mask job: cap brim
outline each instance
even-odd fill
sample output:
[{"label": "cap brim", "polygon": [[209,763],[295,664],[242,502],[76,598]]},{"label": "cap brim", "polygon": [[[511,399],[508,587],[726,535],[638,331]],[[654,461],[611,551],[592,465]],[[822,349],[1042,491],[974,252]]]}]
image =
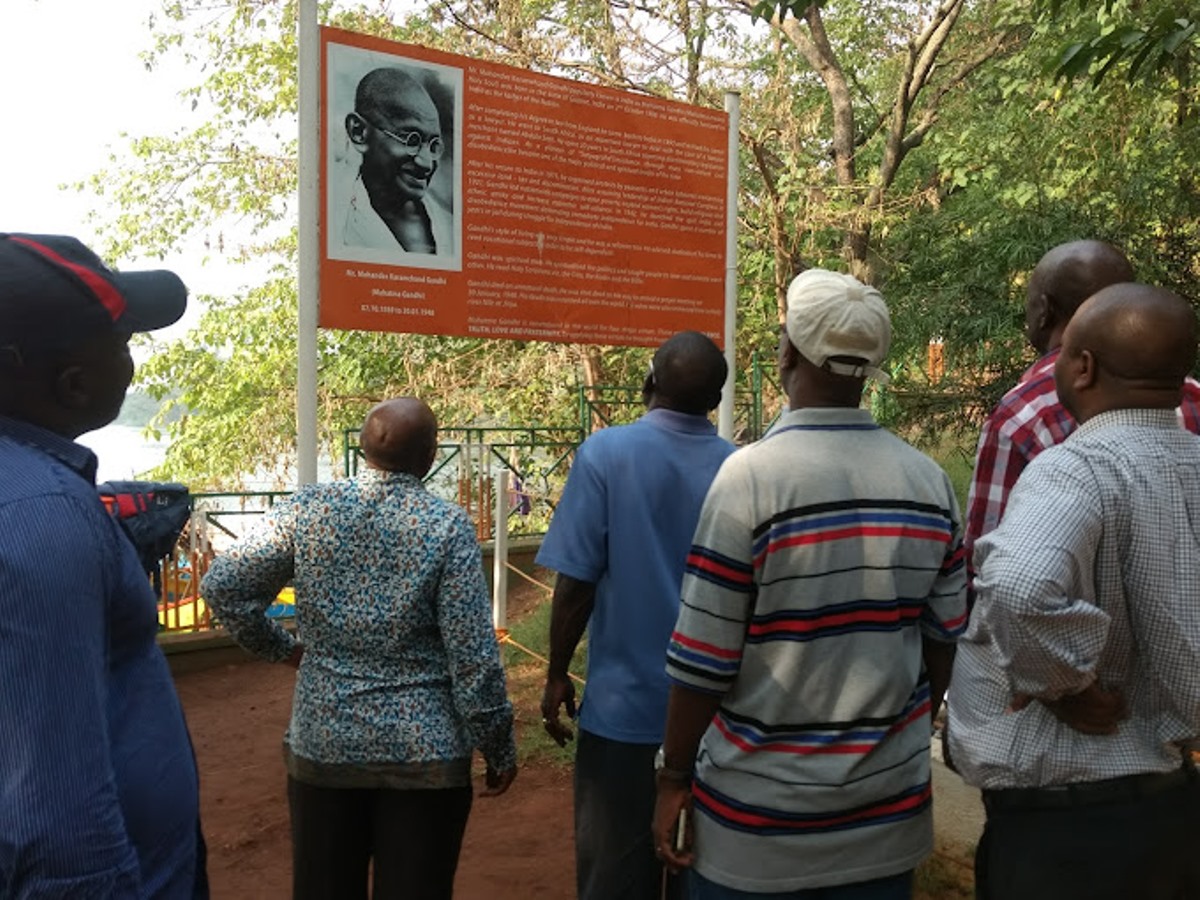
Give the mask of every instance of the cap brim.
[{"label": "cap brim", "polygon": [[173,324],[180,319],[186,309],[187,288],[178,276],[167,270],[112,273],[112,281],[126,302],[126,310],[116,324],[135,332],[153,331]]}]

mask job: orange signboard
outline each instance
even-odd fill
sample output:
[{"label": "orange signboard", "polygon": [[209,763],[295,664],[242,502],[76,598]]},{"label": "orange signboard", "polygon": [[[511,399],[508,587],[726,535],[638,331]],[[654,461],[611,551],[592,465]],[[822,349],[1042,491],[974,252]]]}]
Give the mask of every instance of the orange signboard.
[{"label": "orange signboard", "polygon": [[728,116],[722,112],[610,89],[324,27],[322,36],[320,323],[323,327],[482,337],[653,346],[678,330],[699,330],[723,342]]}]

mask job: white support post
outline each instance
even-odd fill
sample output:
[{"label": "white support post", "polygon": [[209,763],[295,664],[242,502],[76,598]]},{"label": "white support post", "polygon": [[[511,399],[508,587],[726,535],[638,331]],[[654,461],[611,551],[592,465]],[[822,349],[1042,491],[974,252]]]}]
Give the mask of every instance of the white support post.
[{"label": "white support post", "polygon": [[498,631],[507,629],[506,609],[507,603],[507,586],[509,491],[510,473],[506,467],[502,467],[495,483],[495,511],[493,553],[493,627]]},{"label": "white support post", "polygon": [[297,476],[299,486],[317,481],[318,439],[317,416],[317,378],[319,279],[319,145],[320,48],[316,0],[300,0],[298,12],[298,66],[299,108],[298,159],[299,189],[299,235],[297,366]]},{"label": "white support post", "polygon": [[740,119],[740,94],[735,91],[726,91],[724,107],[729,116],[728,147],[726,251],[724,333],[724,350],[728,371],[718,412],[718,434],[729,440],[733,440],[734,430],[736,367],[735,336],[738,287],[737,278],[737,240],[739,173],[738,163]]}]

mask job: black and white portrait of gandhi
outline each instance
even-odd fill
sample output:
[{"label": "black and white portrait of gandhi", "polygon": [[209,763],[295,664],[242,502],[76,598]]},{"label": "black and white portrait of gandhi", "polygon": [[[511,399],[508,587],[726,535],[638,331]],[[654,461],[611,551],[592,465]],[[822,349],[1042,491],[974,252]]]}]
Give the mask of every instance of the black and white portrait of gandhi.
[{"label": "black and white portrait of gandhi", "polygon": [[460,270],[461,175],[456,162],[460,156],[462,70],[332,43],[328,45],[327,254],[331,259]]}]

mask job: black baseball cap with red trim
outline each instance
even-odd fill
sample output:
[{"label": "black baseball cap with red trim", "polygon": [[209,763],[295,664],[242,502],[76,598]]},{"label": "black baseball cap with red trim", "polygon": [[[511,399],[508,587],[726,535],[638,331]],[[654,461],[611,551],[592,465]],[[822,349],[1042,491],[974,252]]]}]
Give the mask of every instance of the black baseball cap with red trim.
[{"label": "black baseball cap with red trim", "polygon": [[106,267],[99,257],[74,237],[56,235],[0,234],[0,347],[23,349],[65,347],[76,341],[104,333],[127,333],[152,331],[176,322],[186,309],[187,289],[179,277],[168,270],[115,272]]}]

